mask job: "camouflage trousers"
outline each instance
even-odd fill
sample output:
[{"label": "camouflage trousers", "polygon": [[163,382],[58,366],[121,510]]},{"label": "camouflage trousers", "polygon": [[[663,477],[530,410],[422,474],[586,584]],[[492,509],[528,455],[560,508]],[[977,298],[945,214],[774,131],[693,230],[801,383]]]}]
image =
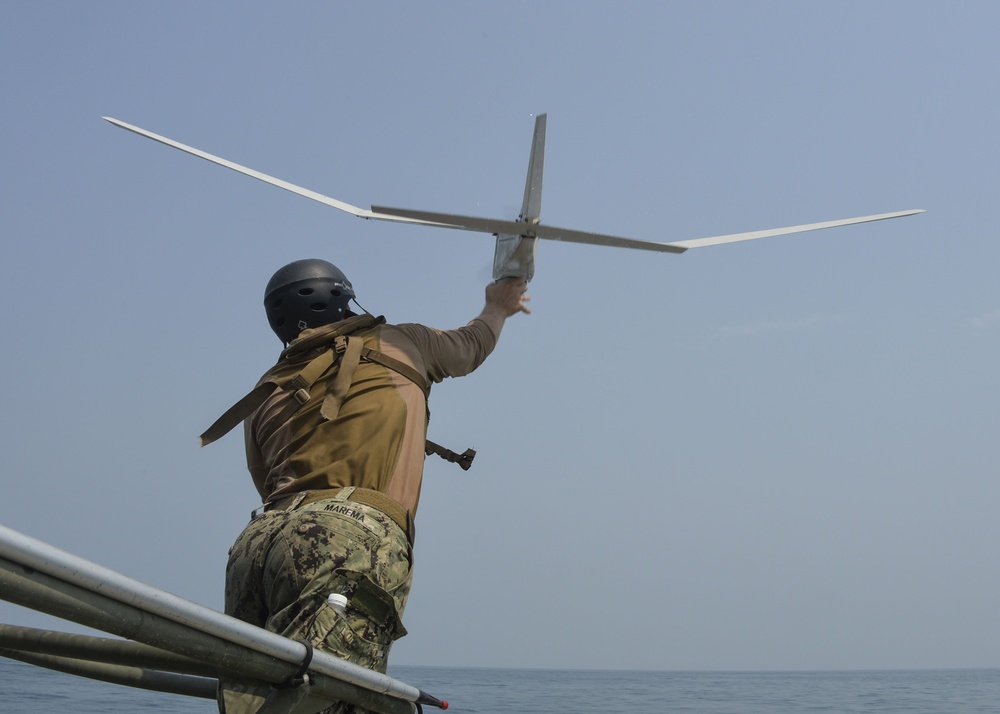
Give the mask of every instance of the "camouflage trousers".
[{"label": "camouflage trousers", "polygon": [[[412,579],[412,550],[406,534],[393,520],[374,507],[348,500],[327,499],[284,510],[265,511],[251,520],[231,549],[226,574],[225,613],[291,639],[306,639],[317,649],[370,669],[385,673],[391,643],[406,634],[401,621]],[[224,683],[225,714],[256,711],[266,693]],[[324,710],[329,714],[353,714],[365,711],[343,702]],[[344,594],[348,603],[342,614],[326,601],[330,594]]]}]

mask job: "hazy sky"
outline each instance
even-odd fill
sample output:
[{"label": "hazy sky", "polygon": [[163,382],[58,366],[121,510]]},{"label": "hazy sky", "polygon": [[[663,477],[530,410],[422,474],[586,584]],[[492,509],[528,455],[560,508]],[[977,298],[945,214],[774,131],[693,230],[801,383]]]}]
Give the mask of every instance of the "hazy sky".
[{"label": "hazy sky", "polygon": [[[304,256],[329,258],[349,275],[365,308],[394,320],[454,328],[479,313],[494,251],[491,236],[359,220],[110,126],[107,114],[345,201],[514,218],[520,207],[534,114],[549,113],[543,222],[664,242],[921,207],[923,216],[668,255],[557,243],[540,245],[531,314],[513,318],[492,358],[475,375],[434,387],[430,438],[480,453],[471,472],[429,459],[417,527],[415,583],[393,663],[552,668],[771,669],[1000,667],[999,478],[1000,238],[997,234],[1000,5],[993,2],[341,2],[5,2],[0,5],[0,262],[1,524],[205,605],[221,609],[226,552],[257,503],[237,434],[201,450],[195,436],[252,386],[280,351],[260,306],[264,285],[276,267]],[[0,621],[72,628],[0,602]]]}]

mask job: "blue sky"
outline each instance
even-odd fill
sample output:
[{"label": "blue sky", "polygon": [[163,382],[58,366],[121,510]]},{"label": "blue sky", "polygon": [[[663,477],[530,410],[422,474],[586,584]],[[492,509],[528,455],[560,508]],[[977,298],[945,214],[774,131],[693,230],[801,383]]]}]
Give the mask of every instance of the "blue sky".
[{"label": "blue sky", "polygon": [[[495,354],[475,375],[434,387],[430,438],[480,455],[470,473],[429,460],[418,523],[416,578],[405,620],[410,633],[393,651],[396,664],[642,669],[838,669],[1000,666],[996,511],[1000,320],[995,219],[1000,105],[994,90],[1000,8],[991,2],[768,2],[242,3],[10,2],[0,4],[0,166],[0,329],[0,461],[4,482],[0,523],[202,604],[221,608],[225,553],[256,503],[237,435],[201,450],[195,437],[254,383],[280,350],[261,310],[262,289],[276,267],[300,257],[326,257],[348,273],[368,311],[449,328],[478,314],[494,251],[490,236],[362,221],[114,128],[99,118],[107,114],[345,201],[511,218],[519,211],[534,114],[549,113],[543,222],[663,242],[915,208],[928,213],[905,219],[667,255],[554,243],[540,245],[531,315],[512,318]],[[62,626],[0,602],[0,621]]]}]

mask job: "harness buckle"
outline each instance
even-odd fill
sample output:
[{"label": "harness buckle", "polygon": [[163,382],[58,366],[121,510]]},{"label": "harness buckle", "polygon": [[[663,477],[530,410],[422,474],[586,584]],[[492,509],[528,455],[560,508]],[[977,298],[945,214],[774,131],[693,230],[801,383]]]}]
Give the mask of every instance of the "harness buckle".
[{"label": "harness buckle", "polygon": [[310,397],[308,390],[301,388],[294,391],[292,395],[295,400],[300,406],[305,404],[309,401]]}]

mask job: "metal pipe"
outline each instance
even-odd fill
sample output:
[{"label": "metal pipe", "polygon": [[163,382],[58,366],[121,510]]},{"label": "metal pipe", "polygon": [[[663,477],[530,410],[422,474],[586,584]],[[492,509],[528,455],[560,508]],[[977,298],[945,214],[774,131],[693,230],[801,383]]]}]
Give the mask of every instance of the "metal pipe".
[{"label": "metal pipe", "polygon": [[58,656],[0,648],[0,655],[9,658],[74,675],[126,686],[187,696],[215,699],[217,690],[217,680],[193,676],[156,671],[143,668],[87,661]]},{"label": "metal pipe", "polygon": [[294,666],[264,655],[250,657],[245,649],[110,599],[103,594],[89,591],[18,564],[0,558],[0,596],[13,603],[128,639],[169,650],[263,681],[276,681],[296,673]]},{"label": "metal pipe", "polygon": [[[89,591],[100,592],[112,599],[198,631],[270,656],[287,663],[296,664],[303,662],[307,654],[306,646],[145,584],[0,525],[0,556]],[[310,670],[371,690],[412,702],[423,701],[424,694],[417,688],[320,651],[315,651]]]},{"label": "metal pipe", "polygon": [[195,659],[136,642],[31,628],[5,624],[0,624],[0,648],[66,658],[138,667],[218,679],[220,672],[218,668]]},{"label": "metal pipe", "polygon": [[[248,679],[274,684],[285,682],[299,671],[298,665],[288,663],[128,605],[22,565],[0,558],[0,597],[13,603],[129,639],[165,649],[203,661],[233,675],[233,679]],[[314,692],[332,701],[347,701],[364,708],[388,714],[412,714],[415,708],[409,701],[378,693],[309,669],[315,682]]]}]

